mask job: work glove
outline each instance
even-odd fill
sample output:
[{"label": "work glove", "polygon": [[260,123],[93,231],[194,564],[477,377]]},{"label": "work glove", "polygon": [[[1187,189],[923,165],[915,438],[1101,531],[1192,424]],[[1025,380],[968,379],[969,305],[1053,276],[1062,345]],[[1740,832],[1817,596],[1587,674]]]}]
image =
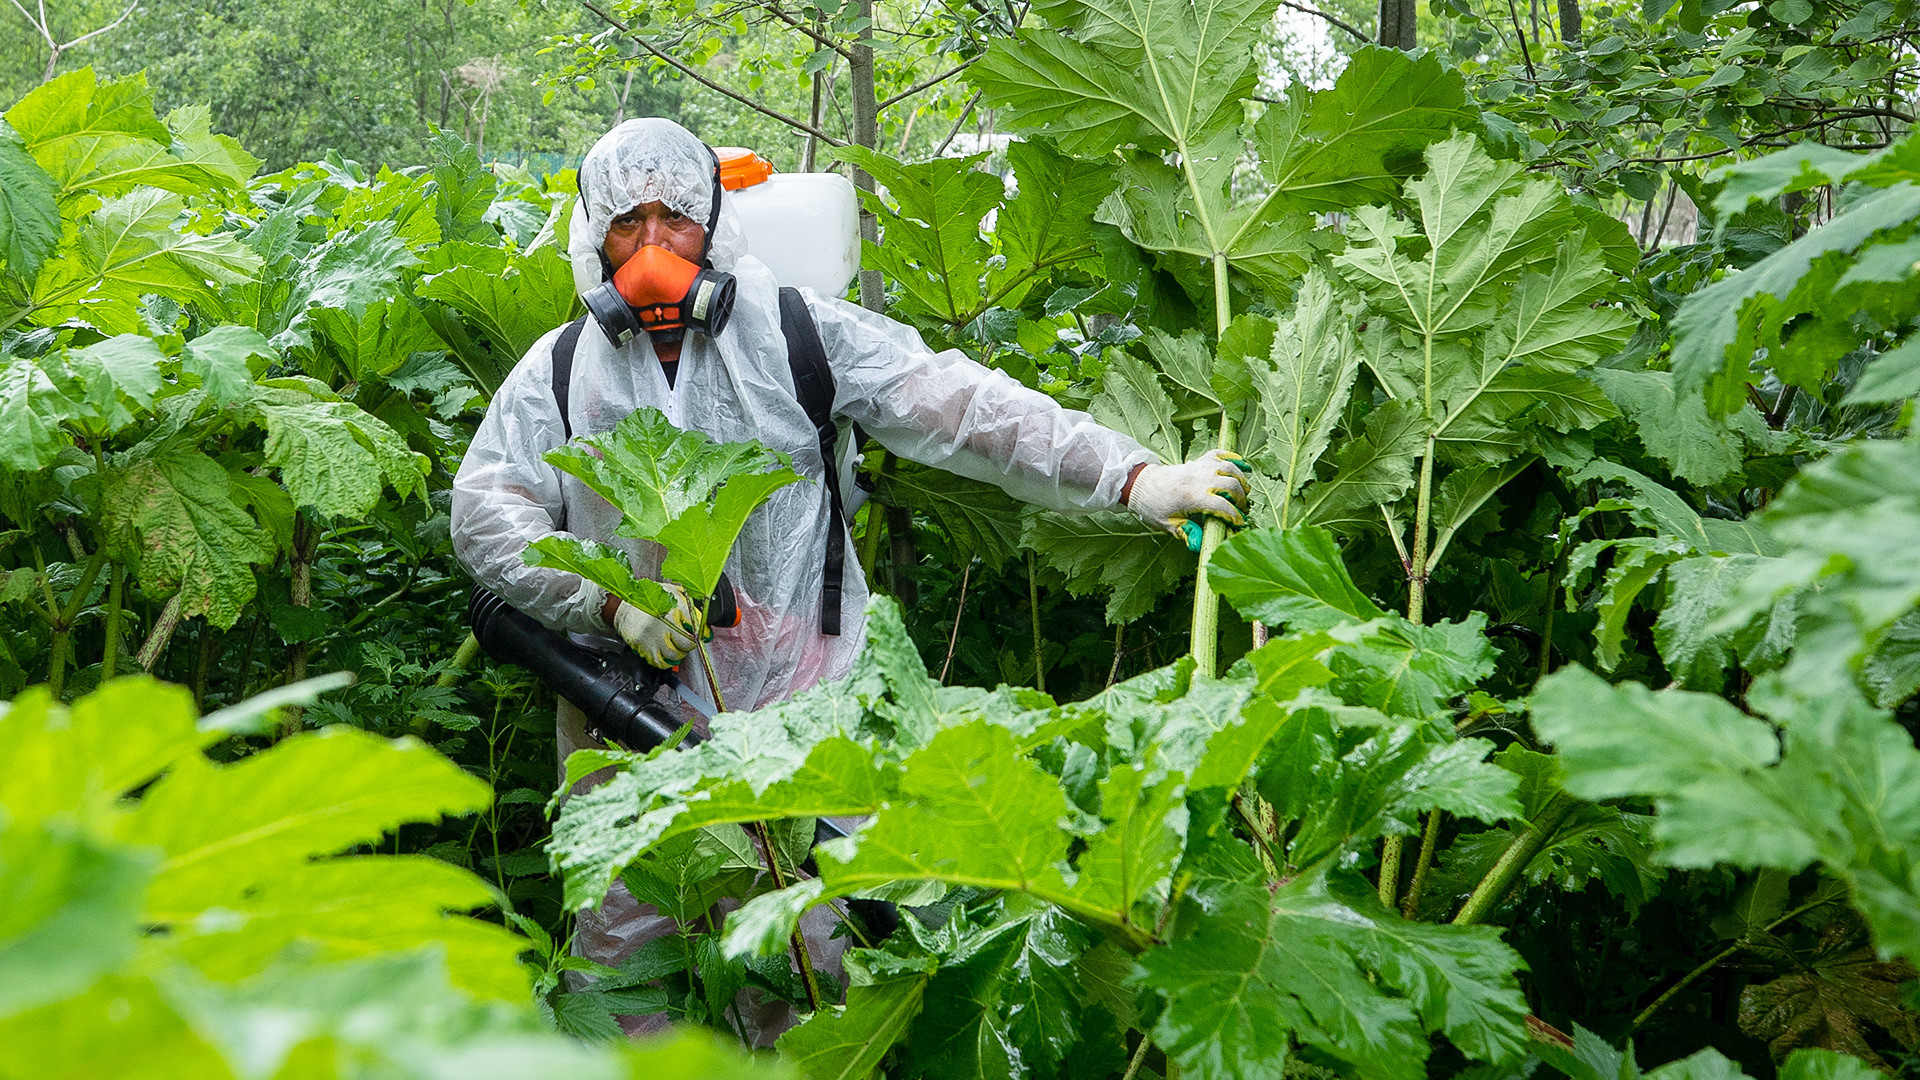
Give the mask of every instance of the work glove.
[{"label": "work glove", "polygon": [[1248,496],[1246,477],[1252,467],[1230,451],[1215,449],[1186,464],[1170,465],[1149,464],[1138,470],[1125,497],[1125,504],[1147,523],[1185,537],[1190,548],[1198,551],[1199,523],[1189,520],[1196,515],[1213,515],[1234,526],[1243,525]]},{"label": "work glove", "polygon": [[625,642],[645,661],[656,668],[667,669],[674,667],[696,646],[696,639],[707,636],[700,612],[685,590],[671,582],[662,586],[676,597],[676,605],[664,618],[655,616],[624,601],[620,602],[614,613],[613,626]]}]

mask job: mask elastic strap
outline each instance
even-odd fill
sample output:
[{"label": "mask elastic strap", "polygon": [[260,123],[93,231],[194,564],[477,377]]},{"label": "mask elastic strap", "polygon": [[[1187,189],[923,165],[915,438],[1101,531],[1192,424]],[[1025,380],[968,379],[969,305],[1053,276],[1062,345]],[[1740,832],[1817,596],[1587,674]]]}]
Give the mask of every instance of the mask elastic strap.
[{"label": "mask elastic strap", "polygon": [[710,214],[707,222],[700,263],[710,269],[709,257],[721,210],[721,199],[723,191],[721,180],[721,167],[717,154],[711,146],[706,146],[712,161],[712,193]]}]

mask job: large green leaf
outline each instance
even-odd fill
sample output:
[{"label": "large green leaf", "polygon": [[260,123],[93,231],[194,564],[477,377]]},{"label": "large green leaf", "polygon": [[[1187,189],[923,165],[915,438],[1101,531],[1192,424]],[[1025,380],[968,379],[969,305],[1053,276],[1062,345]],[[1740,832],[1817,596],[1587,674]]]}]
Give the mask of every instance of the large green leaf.
[{"label": "large green leaf", "polygon": [[180,591],[182,616],[204,615],[217,626],[230,627],[256,590],[252,566],[272,560],[276,549],[266,532],[238,505],[226,469],[196,449],[166,443],[150,452],[111,462],[102,484],[103,514],[101,524],[115,557],[133,565],[143,586],[159,593]]},{"label": "large green leaf", "polygon": [[1498,1062],[1521,1057],[1527,1008],[1512,974],[1522,963],[1491,928],[1438,926],[1406,921],[1383,909],[1362,882],[1332,881],[1315,874],[1270,891],[1259,885],[1239,888],[1186,939],[1143,957],[1147,985],[1163,994],[1168,1004],[1154,1030],[1155,1042],[1180,1064],[1183,1073],[1208,1080],[1280,1074],[1286,1061],[1291,1036],[1350,1064],[1360,1077],[1422,1078],[1430,1031],[1442,1031],[1474,1058]]},{"label": "large green leaf", "polygon": [[1056,824],[1066,813],[1066,801],[1056,781],[1016,753],[1011,735],[1004,729],[984,721],[941,731],[927,747],[908,757],[902,765],[900,800],[862,831],[850,857],[822,851],[821,878],[828,888],[843,893],[895,881],[936,880],[1007,889],[1026,889],[1059,884],[1058,864],[1065,859],[1068,837]]},{"label": "large green leaf", "polygon": [[144,74],[101,84],[90,66],[56,77],[25,96],[6,113],[7,122],[21,135],[27,149],[55,180],[64,195],[84,185],[74,182],[96,170],[98,161],[124,151],[151,148],[163,152],[172,135],[156,116]]},{"label": "large green leaf", "polygon": [[[623,512],[619,535],[657,541],[669,550],[661,572],[702,600],[713,595],[733,545],[750,514],[780,488],[800,480],[784,454],[767,450],[756,441],[718,443],[699,432],[677,430],[659,410],[641,409],[621,421],[610,433],[580,439],[546,454],[548,462],[577,477]],[[529,560],[562,558],[561,545],[549,545],[545,551],[528,554]],[[599,557],[582,549],[563,557],[584,562]],[[646,589],[636,583],[610,590],[624,596]],[[596,567],[612,574],[614,560],[599,558]],[[668,607],[649,606],[645,608],[663,615]]]},{"label": "large green leaf", "polygon": [[219,406],[242,402],[252,397],[255,368],[251,362],[257,358],[270,362],[278,359],[279,354],[260,332],[250,327],[229,324],[215,327],[185,343],[181,355],[181,367],[184,372],[198,378],[209,399]]},{"label": "large green leaf", "polygon": [[927,978],[921,975],[850,987],[845,1007],[824,1009],[780,1036],[777,1046],[807,1080],[862,1080],[871,1075],[884,1055],[898,1042],[921,1009]]},{"label": "large green leaf", "polygon": [[[1470,135],[1461,134],[1428,149],[1426,176],[1406,184],[1419,215],[1417,227],[1373,206],[1355,212],[1354,243],[1333,261],[1347,281],[1367,295],[1371,307],[1400,327],[1409,343],[1369,352],[1368,361],[1392,397],[1418,403],[1427,419],[1427,435],[1450,455],[1487,459],[1486,441],[1514,425],[1542,396],[1540,376],[1569,374],[1623,345],[1632,322],[1625,313],[1603,304],[1612,280],[1601,255],[1557,184],[1538,178],[1523,178],[1517,165],[1490,159]],[[1614,412],[1610,404],[1592,389],[1583,404],[1565,419],[1587,427]],[[1416,259],[1402,252],[1402,240],[1424,239],[1424,253]],[[1514,440],[1490,461],[1512,456],[1522,444]],[[1534,377],[1502,395],[1502,386],[1524,376]]]},{"label": "large green leaf", "polygon": [[1106,620],[1113,624],[1129,623],[1152,611],[1154,603],[1192,575],[1196,558],[1184,545],[1130,513],[1112,512],[1076,517],[1030,509],[1023,514],[1020,545],[1034,551],[1043,563],[1067,576],[1067,590],[1077,596],[1107,592]]},{"label": "large green leaf", "polygon": [[104,194],[117,194],[144,185],[190,195],[210,189],[243,187],[262,164],[230,137],[210,132],[211,115],[207,105],[194,105],[177,110],[167,118],[167,138],[163,141],[109,132],[82,132],[59,137],[35,147],[35,155],[56,179],[64,195],[87,189]]},{"label": "large green leaf", "polygon": [[267,430],[266,462],[279,469],[285,486],[297,506],[312,508],[325,515],[353,519],[364,518],[378,502],[389,484],[401,497],[425,490],[424,477],[404,439],[390,427],[350,402],[326,399],[291,389],[270,389],[257,393],[252,404]]},{"label": "large green leaf", "polygon": [[400,823],[474,811],[487,803],[486,786],[415,740],[385,740],[354,729],[332,728],[281,742],[275,748],[229,766],[217,766],[197,758],[186,759],[149,791],[120,833],[127,841],[157,846],[165,855],[148,902],[155,921],[174,922],[208,907],[239,902],[259,884],[306,864],[310,858],[373,842]]},{"label": "large green leaf", "polygon": [[314,308],[307,313],[308,319],[339,358],[347,376],[354,381],[391,377],[417,352],[443,351],[446,347],[419,306],[398,296],[368,305],[357,316],[341,308]]},{"label": "large green leaf", "polygon": [[78,426],[89,436],[100,437],[120,431],[134,421],[136,413],[148,409],[162,386],[163,355],[154,340],[137,334],[121,334],[66,353],[60,363],[70,397],[86,406],[88,414],[80,418]]},{"label": "large green leaf", "polygon": [[1670,372],[1594,368],[1588,375],[1629,418],[1647,451],[1670,467],[1676,477],[1701,485],[1715,485],[1730,476],[1742,463],[1745,439],[1762,437],[1766,421],[1749,404],[1733,414],[1729,421],[1711,419],[1699,397],[1677,395]]},{"label": "large green leaf", "polygon": [[[313,862],[308,856],[373,842],[400,824],[484,805],[486,786],[418,742],[390,742],[347,728],[292,738],[231,766],[210,765],[196,747],[220,736],[224,721],[196,731],[190,693],[143,678],[118,680],[63,710],[39,690],[0,710],[0,748],[10,765],[0,784],[0,972],[0,1076],[86,1080],[104,1076],[207,1080],[297,1075],[316,1078],[484,1076],[533,1080],[606,1080],[639,1074],[661,1080],[773,1080],[793,1074],[775,1063],[750,1064],[709,1037],[686,1033],[634,1047],[591,1047],[552,1033],[527,1001],[527,973],[515,956],[528,942],[497,926],[445,913],[490,904],[493,888],[466,871],[432,858],[367,855]],[[149,896],[145,885],[158,860],[162,887]]]},{"label": "large green leaf", "polygon": [[65,443],[60,429],[63,424],[84,415],[84,406],[63,392],[40,364],[31,359],[7,356],[0,360],[0,403],[0,465],[26,473],[35,472],[48,466]]},{"label": "large green leaf", "polygon": [[658,583],[635,575],[624,551],[597,542],[562,536],[548,535],[529,543],[523,558],[527,565],[562,570],[576,574],[641,609],[657,615],[665,615],[676,607],[678,600]]},{"label": "large green leaf", "polygon": [[1223,597],[1249,618],[1302,631],[1331,631],[1339,643],[1329,661],[1344,697],[1398,716],[1434,718],[1445,710],[1450,700],[1493,671],[1492,651],[1484,636],[1485,615],[1477,612],[1462,621],[1420,625],[1383,610],[1356,587],[1330,534],[1316,525],[1287,529],[1258,529],[1228,539],[1209,562],[1210,576]]},{"label": "large green leaf", "polygon": [[39,325],[51,325],[76,317],[108,332],[135,332],[143,329],[137,310],[144,295],[155,294],[220,312],[219,288],[243,282],[260,269],[260,259],[227,233],[203,234],[181,231],[182,198],[156,188],[139,188],[126,195],[110,198],[79,224],[76,237],[44,265],[26,302],[0,309],[0,327],[30,316]]},{"label": "large green leaf", "polygon": [[[54,705],[44,688],[29,691],[13,701],[0,721],[0,751],[9,763],[4,785],[0,785],[0,805],[12,825],[29,826],[53,814],[78,823],[107,820],[121,794],[148,781],[206,740],[195,728],[191,692],[141,676],[111,681],[67,708]],[[139,724],[127,724],[128,716],[139,716]]]},{"label": "large green leaf", "polygon": [[388,220],[379,220],[357,230],[340,231],[305,254],[297,264],[284,301],[278,307],[272,327],[263,323],[263,329],[275,330],[274,342],[281,347],[311,344],[311,329],[318,310],[335,309],[356,323],[372,307],[387,301],[398,292],[401,274],[421,261]]},{"label": "large green leaf", "polygon": [[543,247],[514,259],[505,273],[493,272],[478,267],[460,266],[434,275],[417,289],[419,297],[443,301],[477,324],[509,363],[526,354],[538,338],[574,318],[578,305],[569,264],[552,247]]},{"label": "large green leaf", "polygon": [[768,472],[735,473],[722,484],[710,503],[698,503],[681,512],[653,537],[669,551],[662,567],[663,574],[687,588],[698,599],[713,596],[735,542],[750,514],[780,488],[802,480],[791,468],[781,467]]},{"label": "large green leaf", "polygon": [[[1394,505],[1414,487],[1417,458],[1424,446],[1425,423],[1416,402],[1389,400],[1368,413],[1363,425],[1339,443],[1327,459],[1330,475],[1313,483],[1300,498],[1303,513],[1295,514],[1293,523],[1315,525],[1346,535],[1389,519],[1383,509]],[[1271,506],[1263,511],[1258,501],[1253,510],[1256,521],[1268,526],[1277,525]]]},{"label": "large green leaf", "polygon": [[1246,616],[1271,624],[1290,626],[1299,630],[1324,630],[1347,624],[1368,623],[1388,615],[1354,585],[1330,533],[1311,526],[1294,529],[1254,531],[1240,534],[1221,547],[1210,562],[1209,573],[1216,588]]},{"label": "large green leaf", "polygon": [[143,909],[145,919],[173,924],[177,952],[213,977],[237,977],[267,968],[291,947],[343,959],[437,944],[445,949],[451,982],[471,995],[505,1001],[520,1000],[528,990],[528,971],[517,962],[529,942],[498,925],[450,913],[493,906],[496,896],[488,884],[467,870],[426,856],[359,856],[289,866],[268,864],[268,872],[250,879],[242,897],[223,892],[213,902],[225,918],[205,921],[186,917],[187,910]]},{"label": "large green leaf", "polygon": [[51,830],[9,821],[0,825],[0,1018],[75,993],[125,962],[133,954],[139,937],[136,925],[146,883],[155,861],[149,853],[106,845],[69,829]]},{"label": "large green leaf", "polygon": [[624,513],[620,536],[650,539],[685,510],[710,498],[713,490],[731,475],[758,471],[782,459],[756,442],[716,443],[699,431],[680,431],[658,410],[641,408],[603,435],[585,436],[546,455],[550,463],[575,476]]},{"label": "large green leaf", "polygon": [[870,173],[883,184],[898,209],[886,206],[876,194],[864,194],[866,206],[880,215],[885,226],[884,244],[867,247],[867,259],[902,289],[909,312],[947,325],[950,334],[979,314],[984,297],[981,276],[992,248],[981,234],[982,219],[1001,202],[1006,190],[998,178],[977,168],[984,155],[906,165],[866,148],[844,147],[835,154]]},{"label": "large green leaf", "polygon": [[1755,705],[1786,725],[1784,743],[1772,725],[1714,696],[1675,690],[1652,692],[1637,684],[1608,685],[1589,673],[1570,667],[1543,681],[1533,697],[1533,724],[1560,751],[1570,791],[1587,798],[1653,797],[1660,812],[1654,823],[1662,860],[1685,867],[1723,862],[1793,871],[1817,861],[1851,885],[1854,903],[1868,916],[1882,951],[1910,958],[1920,955],[1920,884],[1907,867],[1907,854],[1920,846],[1920,805],[1912,795],[1920,778],[1920,751],[1903,727],[1853,694],[1789,692],[1771,677],[1756,685]]},{"label": "large green leaf", "polygon": [[1857,442],[1803,470],[1756,519],[1768,544],[1764,550],[1774,557],[1740,563],[1740,573],[1726,580],[1739,588],[1727,594],[1704,632],[1712,635],[1754,630],[1761,623],[1776,619],[1783,602],[1797,597],[1796,645],[1787,668],[1793,683],[1810,688],[1851,686],[1858,666],[1898,620],[1920,605],[1920,574],[1902,553],[1920,523],[1919,445],[1910,440],[1892,441],[1869,440]]},{"label": "large green leaf", "polygon": [[[1919,306],[1912,283],[1915,259],[1908,225],[1920,216],[1920,190],[1912,167],[1914,135],[1880,152],[1856,155],[1808,143],[1730,168],[1715,208],[1725,216],[1743,211],[1751,200],[1828,183],[1858,182],[1862,194],[1847,201],[1830,220],[1743,270],[1689,294],[1673,320],[1672,362],[1675,388],[1684,397],[1704,396],[1708,412],[1717,417],[1735,413],[1746,399],[1748,385],[1762,378],[1758,366],[1771,367],[1781,380],[1817,392],[1833,377],[1837,360],[1863,342],[1879,339],[1883,329],[1907,326]],[[1892,370],[1882,374],[1869,367],[1864,400],[1895,400],[1907,396],[1905,372],[1911,353],[1897,348],[1881,350]]]},{"label": "large green leaf", "polygon": [[55,182],[25,150],[11,128],[0,123],[0,258],[9,273],[23,280],[32,281],[42,262],[53,250],[60,237],[61,221],[57,202],[58,188]]},{"label": "large green leaf", "polygon": [[[979,691],[940,691],[928,676],[895,605],[880,599],[868,607],[867,644],[846,679],[808,689],[777,705],[751,713],[724,713],[714,721],[709,740],[665,756],[630,761],[614,778],[566,801],[547,850],[566,879],[566,898],[570,908],[597,902],[620,871],[654,845],[702,826],[778,818],[859,815],[873,812],[892,795],[895,775],[875,765],[881,754],[872,740],[883,735],[889,758],[912,750],[930,739],[941,692],[970,699]],[[568,766],[584,768],[573,779],[606,765],[603,757],[581,754]],[[896,710],[912,714],[895,721],[879,714]]]},{"label": "large green leaf", "polygon": [[1467,120],[1462,83],[1441,74],[1434,60],[1416,61],[1392,50],[1365,50],[1330,90],[1314,93],[1297,86],[1288,104],[1248,131],[1268,189],[1261,198],[1236,206],[1229,181],[1245,152],[1242,105],[1255,79],[1255,44],[1273,8],[1262,0],[1143,1],[1130,4],[1053,0],[1037,7],[1049,26],[1022,28],[1013,38],[994,41],[971,77],[1016,132],[1043,134],[1074,155],[1096,158],[1125,147],[1138,151],[1124,164],[1122,189],[1105,214],[1141,246],[1210,261],[1221,258],[1283,294],[1310,255],[1302,209],[1326,210],[1377,197],[1415,165],[1419,147]]},{"label": "large green leaf", "polygon": [[1296,508],[1296,498],[1315,478],[1315,467],[1328,447],[1359,369],[1360,357],[1349,327],[1324,276],[1313,271],[1300,286],[1294,311],[1280,323],[1273,337],[1272,363],[1255,369],[1255,381],[1264,411],[1265,448],[1254,458],[1263,471],[1276,475],[1277,506],[1264,508],[1269,521],[1283,529],[1304,517]]},{"label": "large green leaf", "polygon": [[1263,178],[1272,186],[1266,200],[1315,211],[1339,209],[1364,202],[1385,201],[1395,197],[1400,180],[1418,170],[1421,150],[1451,127],[1468,124],[1464,80],[1431,53],[1413,60],[1397,49],[1363,48],[1354,53],[1331,89],[1313,94],[1299,81],[1291,85],[1286,104],[1265,111],[1253,129]]},{"label": "large green leaf", "polygon": [[990,571],[999,572],[1021,541],[1021,503],[990,482],[973,480],[901,459],[894,469],[876,474],[875,498],[884,505],[906,507],[933,518],[947,534],[960,564],[979,557]]}]

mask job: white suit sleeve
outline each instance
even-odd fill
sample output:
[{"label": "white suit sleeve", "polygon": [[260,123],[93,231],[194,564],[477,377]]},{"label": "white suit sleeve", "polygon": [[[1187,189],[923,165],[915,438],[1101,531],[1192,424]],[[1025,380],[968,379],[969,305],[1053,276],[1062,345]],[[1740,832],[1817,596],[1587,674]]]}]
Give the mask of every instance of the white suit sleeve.
[{"label": "white suit sleeve", "polygon": [[913,328],[843,301],[806,292],[836,383],[836,412],[858,423],[887,449],[903,457],[996,485],[1021,500],[1066,512],[1114,509],[1133,465],[1157,462],[1157,456],[1129,436],[1103,426],[1084,412],[1066,409],[1047,396],[954,350],[934,353]]},{"label": "white suit sleeve", "polygon": [[551,384],[551,353],[557,331],[539,340],[496,392],[454,479],[449,528],[456,557],[480,585],[492,590],[517,609],[562,632],[607,633],[600,611],[606,597],[605,591],[573,573],[524,565],[520,556],[530,542],[546,535],[572,535],[560,530],[564,505],[559,471],[542,458],[545,452],[566,442]]}]

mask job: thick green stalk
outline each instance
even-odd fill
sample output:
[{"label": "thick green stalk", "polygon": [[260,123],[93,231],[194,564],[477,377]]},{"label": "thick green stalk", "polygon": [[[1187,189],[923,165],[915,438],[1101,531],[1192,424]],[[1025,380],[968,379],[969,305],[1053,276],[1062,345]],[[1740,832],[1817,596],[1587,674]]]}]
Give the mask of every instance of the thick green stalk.
[{"label": "thick green stalk", "polygon": [[66,606],[54,608],[55,619],[47,684],[56,701],[62,692],[66,667],[72,652],[72,629],[91,591],[93,584],[105,562],[104,546],[89,558],[80,580],[70,594]]},{"label": "thick green stalk", "polygon": [[[1429,435],[1422,460],[1416,506],[1412,552],[1406,570],[1409,587],[1407,618],[1415,624],[1423,623],[1428,566],[1429,534],[1432,494],[1434,439]],[[1403,840],[1397,835],[1383,840],[1378,894],[1383,904],[1392,908],[1396,902]],[[1424,876],[1425,860],[1415,870],[1415,882],[1419,883]]]},{"label": "thick green stalk", "polygon": [[1423,623],[1427,579],[1429,575],[1428,557],[1433,478],[1434,439],[1429,436],[1422,460],[1416,506],[1412,553],[1407,572],[1409,587],[1407,618],[1415,624]]},{"label": "thick green stalk", "polygon": [[112,679],[116,674],[121,642],[126,572],[124,566],[115,563],[109,591],[106,619],[101,678],[102,682]]},{"label": "thick green stalk", "polygon": [[170,641],[171,637],[181,618],[182,595],[177,591],[164,605],[160,614],[153,622],[147,638],[138,653],[138,660],[142,669],[151,672]]},{"label": "thick green stalk", "polygon": [[1393,908],[1397,905],[1400,866],[1402,859],[1402,836],[1389,836],[1382,841],[1378,885],[1378,896],[1383,906]]},{"label": "thick green stalk", "polygon": [[436,687],[448,687],[454,685],[479,653],[481,647],[476,636],[470,632],[458,647],[456,653],[447,666],[436,678]]},{"label": "thick green stalk", "polygon": [[1045,692],[1043,653],[1042,646],[1043,642],[1035,557],[1030,549],[1026,555],[1033,648],[1032,656],[1034,675],[1034,689]]},{"label": "thick green stalk", "polygon": [[1441,810],[1435,809],[1429,812],[1420,849],[1406,896],[1402,904],[1402,912],[1409,919],[1414,919],[1428,880],[1441,820]]},{"label": "thick green stalk", "polygon": [[1515,837],[1474,890],[1453,920],[1455,925],[1470,925],[1480,923],[1508,891],[1514,880],[1539,851],[1547,839],[1578,803],[1575,799],[1563,793],[1552,799],[1536,818],[1534,824]]},{"label": "thick green stalk", "polygon": [[1151,1039],[1143,1031],[1138,1045],[1131,1053],[1127,1067],[1121,1080],[1135,1080],[1148,1050],[1151,1046]]},{"label": "thick green stalk", "polygon": [[[1191,633],[1191,651],[1198,673],[1210,676],[1217,674],[1219,598],[1209,582],[1208,565],[1213,553],[1226,538],[1227,524],[1209,516],[1203,523],[1203,534],[1195,580],[1195,596]],[[1213,262],[1217,335],[1223,336],[1230,325],[1231,315],[1226,257],[1216,252]],[[1236,450],[1237,435],[1233,420],[1223,411],[1216,447],[1230,451]]]},{"label": "thick green stalk", "polygon": [[[312,605],[312,572],[321,531],[303,511],[295,516],[290,561],[289,604],[303,609]],[[306,678],[310,646],[304,641],[292,645],[289,650],[287,684],[298,683]],[[300,732],[303,722],[303,706],[294,705],[287,708],[282,717],[281,738]]]}]

